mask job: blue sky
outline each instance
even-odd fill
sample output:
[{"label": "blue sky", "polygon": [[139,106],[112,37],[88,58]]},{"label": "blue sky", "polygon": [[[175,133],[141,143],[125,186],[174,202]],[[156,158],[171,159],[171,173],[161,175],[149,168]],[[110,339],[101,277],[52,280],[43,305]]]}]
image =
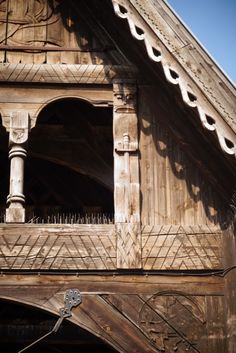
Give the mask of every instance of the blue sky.
[{"label": "blue sky", "polygon": [[175,11],[191,31],[198,39],[207,50],[209,53],[234,83],[236,82],[236,0],[167,0],[167,2]]}]

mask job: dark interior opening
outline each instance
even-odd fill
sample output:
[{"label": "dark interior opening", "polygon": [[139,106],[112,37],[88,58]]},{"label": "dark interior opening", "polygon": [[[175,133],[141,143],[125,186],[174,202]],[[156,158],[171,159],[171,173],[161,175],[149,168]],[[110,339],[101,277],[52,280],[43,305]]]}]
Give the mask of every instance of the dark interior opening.
[{"label": "dark interior opening", "polygon": [[39,223],[112,223],[114,210],[113,193],[113,146],[112,123],[112,108],[95,107],[88,103],[77,99],[65,99],[51,103],[42,110],[38,117],[36,127],[30,132],[28,151],[28,156],[25,166],[25,180],[26,214],[28,222]]},{"label": "dark interior opening", "polygon": [[[39,338],[52,330],[58,318],[47,312],[17,303],[3,300],[0,303],[0,338],[1,352],[15,353],[29,345]],[[26,352],[33,353],[43,352],[52,353],[76,353],[80,352],[107,353],[113,353],[117,352],[113,348],[109,346],[103,341],[89,332],[73,324],[67,320],[64,320],[58,331],[50,335],[37,344],[26,350]]]}]

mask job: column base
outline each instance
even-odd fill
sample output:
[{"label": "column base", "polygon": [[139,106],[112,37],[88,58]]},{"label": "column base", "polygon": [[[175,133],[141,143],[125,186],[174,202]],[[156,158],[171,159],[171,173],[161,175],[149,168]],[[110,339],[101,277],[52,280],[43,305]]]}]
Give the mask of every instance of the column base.
[{"label": "column base", "polygon": [[25,209],[23,208],[11,207],[6,209],[6,223],[25,223]]}]

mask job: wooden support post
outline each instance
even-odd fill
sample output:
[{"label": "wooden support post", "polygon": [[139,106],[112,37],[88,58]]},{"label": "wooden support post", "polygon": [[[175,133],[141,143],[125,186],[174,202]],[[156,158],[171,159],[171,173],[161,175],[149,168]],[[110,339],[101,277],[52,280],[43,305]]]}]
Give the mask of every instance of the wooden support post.
[{"label": "wooden support post", "polygon": [[136,108],[136,86],[131,84],[121,83],[114,83],[114,122],[113,126],[114,136],[114,171],[115,191],[114,195],[115,203],[115,218],[117,242],[117,267],[124,269],[141,267],[141,249],[140,214],[140,196],[139,173],[138,135],[137,117]]},{"label": "wooden support post", "polygon": [[6,223],[25,223],[25,210],[24,206],[25,198],[23,193],[24,175],[24,160],[26,156],[26,151],[25,146],[27,142],[28,138],[29,122],[29,116],[27,112],[13,112],[10,118],[10,124],[9,143],[10,149],[9,153],[10,165],[10,183],[9,194],[7,200],[8,207],[6,211]]}]

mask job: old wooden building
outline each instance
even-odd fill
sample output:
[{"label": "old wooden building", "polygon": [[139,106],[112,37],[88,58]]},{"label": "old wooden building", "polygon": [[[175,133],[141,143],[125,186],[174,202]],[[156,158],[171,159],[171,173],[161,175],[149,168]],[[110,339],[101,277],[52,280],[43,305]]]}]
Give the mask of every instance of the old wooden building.
[{"label": "old wooden building", "polygon": [[0,0],[0,282],[0,351],[13,353],[22,351],[54,353],[95,352],[236,353],[236,251],[234,234],[236,127],[234,86],[163,0]]}]

